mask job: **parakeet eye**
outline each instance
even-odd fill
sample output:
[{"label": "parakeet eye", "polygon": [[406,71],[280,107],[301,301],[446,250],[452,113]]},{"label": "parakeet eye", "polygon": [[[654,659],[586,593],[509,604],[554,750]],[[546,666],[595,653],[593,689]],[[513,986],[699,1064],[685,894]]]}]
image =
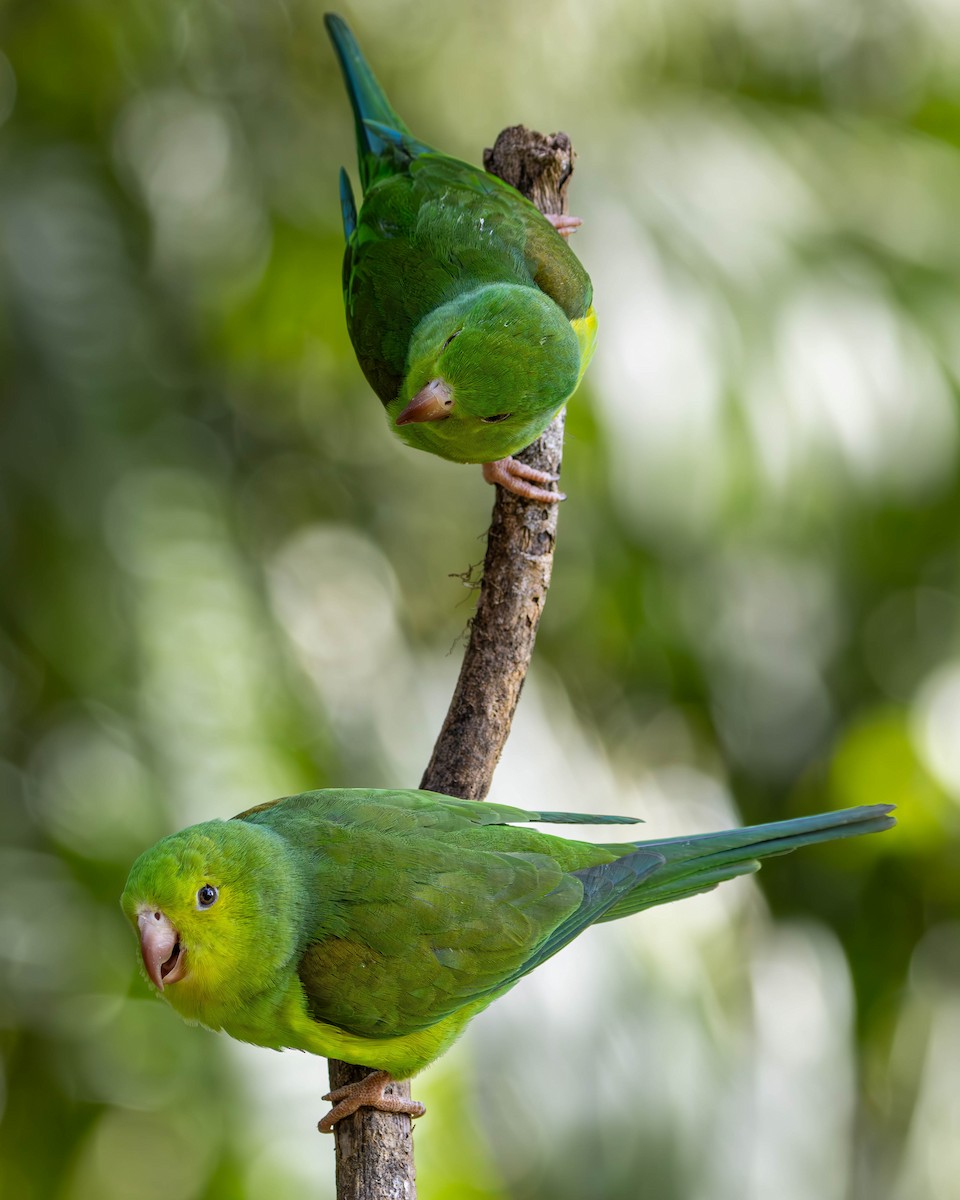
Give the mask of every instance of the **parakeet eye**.
[{"label": "parakeet eye", "polygon": [[513,414],[511,413],[503,413],[481,418],[481,422],[490,424],[502,422],[510,418]]},{"label": "parakeet eye", "polygon": [[218,898],[218,888],[208,884],[202,886],[197,893],[197,904],[199,908],[208,908],[212,906]]},{"label": "parakeet eye", "polygon": [[459,336],[461,330],[457,330],[446,339],[441,348],[441,350],[445,350],[455,338]]}]

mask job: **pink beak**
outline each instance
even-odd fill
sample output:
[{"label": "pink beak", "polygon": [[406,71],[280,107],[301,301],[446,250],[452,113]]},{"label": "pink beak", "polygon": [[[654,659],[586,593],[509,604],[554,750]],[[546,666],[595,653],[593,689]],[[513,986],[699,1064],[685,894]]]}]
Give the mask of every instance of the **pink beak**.
[{"label": "pink beak", "polygon": [[395,424],[401,426],[406,424],[442,420],[449,416],[454,404],[452,389],[442,378],[437,378],[426,384],[409,402],[397,418]]},{"label": "pink beak", "polygon": [[182,979],[186,972],[185,951],[180,942],[178,932],[164,913],[154,909],[140,910],[137,920],[140,934],[141,952],[146,971],[153,984],[162,992],[165,985]]}]

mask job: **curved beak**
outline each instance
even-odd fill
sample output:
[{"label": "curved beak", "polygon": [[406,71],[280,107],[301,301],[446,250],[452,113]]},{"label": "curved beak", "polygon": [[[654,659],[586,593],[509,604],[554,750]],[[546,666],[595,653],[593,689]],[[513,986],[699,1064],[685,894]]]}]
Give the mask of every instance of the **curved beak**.
[{"label": "curved beak", "polygon": [[152,983],[162,992],[165,985],[182,979],[186,972],[185,951],[180,942],[178,932],[165,914],[161,911],[150,908],[139,911],[137,921],[140,935],[141,953],[146,971]]},{"label": "curved beak", "polygon": [[452,389],[442,378],[437,378],[426,384],[410,401],[397,418],[395,424],[401,426],[406,424],[442,420],[449,416],[454,404]]}]

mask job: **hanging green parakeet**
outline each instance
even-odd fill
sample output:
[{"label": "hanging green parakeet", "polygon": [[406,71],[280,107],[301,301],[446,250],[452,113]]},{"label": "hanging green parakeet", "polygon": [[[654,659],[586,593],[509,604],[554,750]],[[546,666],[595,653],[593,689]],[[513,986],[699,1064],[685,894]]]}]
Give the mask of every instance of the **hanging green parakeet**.
[{"label": "hanging green parakeet", "polygon": [[575,217],[544,217],[527,199],[500,179],[417,141],[394,111],[342,19],[329,14],[324,18],[340,62],[354,114],[363,202],[358,213],[347,176],[341,169],[340,190],[346,245],[343,274],[347,326],[362,371],[384,405],[391,426],[410,445],[461,463],[483,463],[485,478],[519,494],[549,503],[564,498],[543,486],[554,478],[510,457],[536,439],[574,392],[591,357],[597,329],[589,277],[562,237],[581,222]]},{"label": "hanging green parakeet", "polygon": [[422,791],[318,790],[260,805],[228,821],[211,820],[162,839],[133,864],[121,903],[138,934],[147,978],[182,1016],[245,1041],[277,1049],[294,1048],[375,1068],[364,1081],[325,1096],[336,1105],[319,1123],[323,1132],[362,1105],[421,1116],[422,1104],[383,1093],[387,1084],[418,1072],[446,1050],[474,1016],[589,926],[712,889],[722,881],[758,870],[761,859],[805,845],[889,829],[891,805],[856,808],[726,832],[643,842],[596,845],[561,838],[525,827],[529,822],[634,824],[631,818],[522,810]]}]

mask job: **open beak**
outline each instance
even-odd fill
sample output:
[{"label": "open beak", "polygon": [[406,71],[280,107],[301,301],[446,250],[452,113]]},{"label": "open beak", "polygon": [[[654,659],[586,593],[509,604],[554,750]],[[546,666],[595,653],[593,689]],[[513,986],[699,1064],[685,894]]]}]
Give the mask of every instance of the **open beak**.
[{"label": "open beak", "polygon": [[426,384],[410,401],[397,418],[395,424],[401,426],[406,424],[442,420],[450,415],[454,403],[452,389],[442,378],[437,378]]},{"label": "open beak", "polygon": [[163,912],[151,908],[140,911],[137,921],[140,935],[141,952],[145,968],[152,983],[162,992],[165,985],[182,979],[186,973],[185,951],[180,941],[178,932]]}]

